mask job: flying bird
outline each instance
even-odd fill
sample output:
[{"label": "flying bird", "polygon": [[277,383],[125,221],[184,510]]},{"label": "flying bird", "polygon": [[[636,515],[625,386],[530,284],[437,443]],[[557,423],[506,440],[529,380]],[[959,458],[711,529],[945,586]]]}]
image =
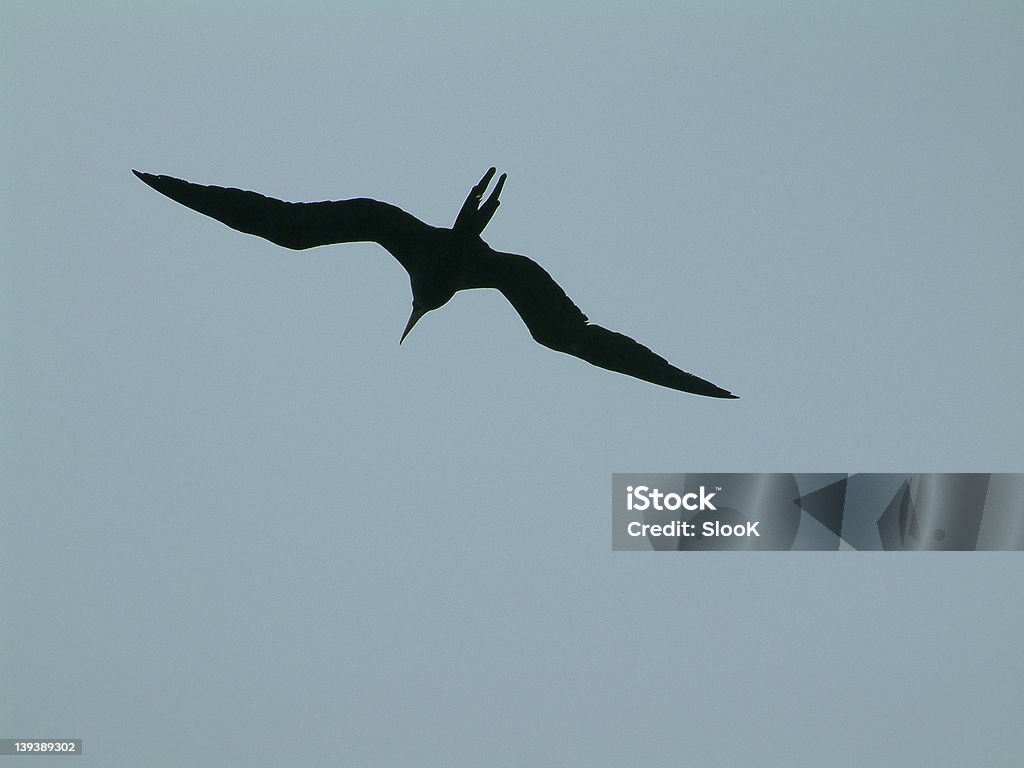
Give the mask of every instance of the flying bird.
[{"label": "flying bird", "polygon": [[445,305],[460,289],[497,288],[518,312],[535,341],[551,349],[575,356],[594,365],[679,391],[720,398],[737,398],[732,393],[679,368],[631,338],[592,323],[542,267],[527,257],[493,250],[480,235],[496,211],[506,175],[502,173],[486,201],[483,197],[497,169],[491,167],[468,195],[451,229],[430,226],[394,205],[366,198],[308,203],[286,202],[241,189],[201,185],[164,175],[132,171],[140,180],[169,198],[244,233],[256,235],[283,247],[299,250],[330,244],[366,241],[376,242],[390,252],[409,273],[413,298],[411,315],[400,338],[400,344],[424,314]]}]

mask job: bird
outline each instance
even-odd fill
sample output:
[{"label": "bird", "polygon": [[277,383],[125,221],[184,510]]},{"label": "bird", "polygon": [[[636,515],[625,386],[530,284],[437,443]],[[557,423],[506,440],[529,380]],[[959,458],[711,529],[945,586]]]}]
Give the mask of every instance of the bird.
[{"label": "bird", "polygon": [[502,293],[522,319],[534,340],[547,348],[583,359],[590,364],[678,391],[716,398],[738,399],[733,393],[679,368],[630,337],[592,323],[541,265],[525,256],[493,250],[480,236],[496,211],[507,176],[503,172],[485,201],[484,196],[497,170],[492,166],[470,191],[451,228],[432,227],[395,205],[367,198],[302,203],[288,202],[236,188],[201,185],[170,176],[132,171],[141,181],[170,199],[244,233],[255,235],[289,249],[302,250],[329,244],[371,241],[383,246],[408,271],[412,293],[412,312],[399,340],[400,345],[424,314],[444,306],[459,290],[493,288]]}]

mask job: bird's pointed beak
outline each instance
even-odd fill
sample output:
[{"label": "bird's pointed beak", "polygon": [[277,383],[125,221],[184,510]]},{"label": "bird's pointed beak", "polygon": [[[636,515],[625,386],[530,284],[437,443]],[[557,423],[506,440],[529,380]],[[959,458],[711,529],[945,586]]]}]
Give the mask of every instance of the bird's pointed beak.
[{"label": "bird's pointed beak", "polygon": [[412,313],[400,339],[400,344],[401,344],[419,319],[428,311],[414,306]]}]

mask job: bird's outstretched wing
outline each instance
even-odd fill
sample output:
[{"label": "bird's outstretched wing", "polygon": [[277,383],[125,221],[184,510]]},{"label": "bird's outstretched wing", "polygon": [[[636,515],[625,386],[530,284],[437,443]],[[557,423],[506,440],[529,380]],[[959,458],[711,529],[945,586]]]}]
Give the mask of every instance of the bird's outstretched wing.
[{"label": "bird's outstretched wing", "polygon": [[407,259],[414,258],[417,250],[437,230],[394,205],[365,198],[336,201],[305,203],[286,202],[244,190],[196,184],[165,175],[155,175],[132,170],[138,178],[162,194],[194,210],[218,220],[234,229],[259,236],[287,248],[304,249],[327,244],[362,241],[377,242],[386,248],[408,269]]},{"label": "bird's outstretched wing", "polygon": [[736,395],[709,382],[674,366],[650,349],[631,338],[591,323],[545,270],[527,257],[491,251],[483,275],[479,281],[502,292],[520,315],[535,340],[552,349],[578,357],[594,365],[677,390],[711,397],[735,399]]}]

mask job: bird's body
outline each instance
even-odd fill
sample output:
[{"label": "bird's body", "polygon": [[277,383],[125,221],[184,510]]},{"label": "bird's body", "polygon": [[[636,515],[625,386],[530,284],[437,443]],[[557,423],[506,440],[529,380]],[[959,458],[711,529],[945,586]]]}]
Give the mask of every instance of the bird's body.
[{"label": "bird's body", "polygon": [[546,347],[582,358],[592,364],[677,390],[714,397],[736,398],[729,392],[677,368],[635,340],[593,324],[540,265],[523,256],[493,250],[480,236],[496,209],[505,178],[503,174],[485,203],[482,196],[495,172],[492,167],[470,193],[451,229],[430,226],[394,205],[365,198],[315,203],[289,203],[244,190],[194,184],[177,178],[134,172],[142,181],[172,199],[240,231],[257,235],[286,248],[301,249],[336,243],[372,241],[385,247],[409,273],[413,297],[413,311],[402,340],[422,315],[447,303],[457,291],[478,288],[494,288],[502,292],[523,320],[534,339]]}]

